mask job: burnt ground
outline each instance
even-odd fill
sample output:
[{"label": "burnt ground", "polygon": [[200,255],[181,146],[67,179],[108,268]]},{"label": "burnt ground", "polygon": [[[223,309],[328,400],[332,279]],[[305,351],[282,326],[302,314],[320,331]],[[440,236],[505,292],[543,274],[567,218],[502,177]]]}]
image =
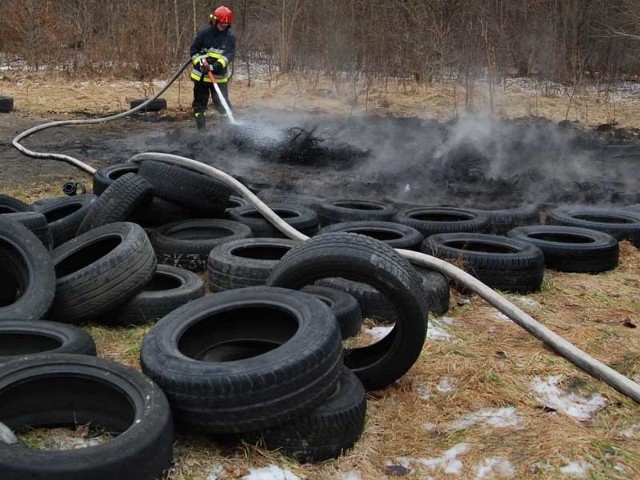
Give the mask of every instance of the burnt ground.
[{"label": "burnt ground", "polygon": [[[358,198],[430,205],[436,204],[493,208],[513,207],[525,204],[552,205],[567,203],[599,205],[640,203],[640,178],[637,174],[640,157],[640,142],[637,131],[617,129],[605,126],[590,131],[571,123],[558,123],[535,117],[504,121],[473,117],[447,123],[414,118],[388,117],[345,118],[321,114],[263,110],[242,112],[237,127],[210,120],[209,130],[203,134],[197,132],[189,119],[154,113],[141,114],[112,122],[95,125],[57,127],[38,132],[22,142],[35,151],[62,153],[79,159],[97,168],[126,160],[136,153],[152,151],[178,154],[208,163],[251,183],[281,187],[297,192],[323,195],[329,198]],[[11,141],[17,133],[51,120],[27,118],[15,113],[0,116],[0,182],[2,186],[25,187],[39,182],[50,183],[89,178],[74,167],[58,161],[28,158],[12,147]]]}]

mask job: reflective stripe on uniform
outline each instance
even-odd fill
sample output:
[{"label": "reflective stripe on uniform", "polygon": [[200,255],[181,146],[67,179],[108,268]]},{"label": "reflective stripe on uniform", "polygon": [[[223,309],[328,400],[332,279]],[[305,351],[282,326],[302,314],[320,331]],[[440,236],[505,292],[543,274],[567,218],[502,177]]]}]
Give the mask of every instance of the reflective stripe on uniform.
[{"label": "reflective stripe on uniform", "polygon": [[[195,81],[203,81],[208,83],[212,83],[208,75],[203,77],[202,72],[199,71],[194,69],[191,73],[190,78],[194,80]],[[229,78],[225,75],[224,77],[220,76],[221,77],[216,77],[216,83],[227,83]]]},{"label": "reflective stripe on uniform", "polygon": [[[192,57],[194,65],[199,66],[202,62],[202,60],[206,60],[210,64],[218,62],[225,68],[228,66],[228,58],[221,54],[222,50],[214,49],[208,49],[206,54],[197,54]],[[203,79],[203,73],[197,68],[193,68],[189,77],[195,81],[203,81],[208,83],[212,83],[207,74]],[[228,82],[228,77],[226,74],[223,76],[216,76],[216,83],[224,83]]]}]

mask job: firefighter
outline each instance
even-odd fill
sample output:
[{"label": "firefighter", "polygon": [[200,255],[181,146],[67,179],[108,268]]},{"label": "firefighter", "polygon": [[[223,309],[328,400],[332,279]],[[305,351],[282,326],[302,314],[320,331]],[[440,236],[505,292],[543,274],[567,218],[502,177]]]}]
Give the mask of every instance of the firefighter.
[{"label": "firefighter", "polygon": [[190,53],[193,65],[191,78],[194,82],[194,99],[192,104],[197,127],[200,131],[206,127],[206,119],[205,115],[210,95],[217,112],[226,117],[226,112],[215,91],[208,72],[212,72],[227,103],[230,107],[228,96],[228,77],[227,72],[228,66],[235,56],[236,46],[236,36],[231,30],[233,19],[233,12],[225,6],[219,6],[210,15],[210,24],[196,34],[190,48]]}]

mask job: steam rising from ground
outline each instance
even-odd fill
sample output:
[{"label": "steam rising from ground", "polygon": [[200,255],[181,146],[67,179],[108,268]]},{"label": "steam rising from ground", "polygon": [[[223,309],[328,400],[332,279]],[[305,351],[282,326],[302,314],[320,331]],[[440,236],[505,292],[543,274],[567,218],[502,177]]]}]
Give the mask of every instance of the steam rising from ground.
[{"label": "steam rising from ground", "polygon": [[338,118],[320,114],[264,110],[242,115],[238,126],[221,125],[202,135],[193,129],[176,128],[168,133],[150,133],[144,138],[137,138],[134,153],[145,151],[164,151],[197,159],[254,182],[266,182],[305,193],[318,194],[333,198],[392,199],[396,201],[427,205],[456,205],[483,208],[503,208],[529,204],[638,204],[639,179],[635,173],[640,152],[640,143],[629,141],[608,142],[590,132],[538,118],[502,121],[483,116],[470,116],[448,123],[413,118],[369,117]]}]

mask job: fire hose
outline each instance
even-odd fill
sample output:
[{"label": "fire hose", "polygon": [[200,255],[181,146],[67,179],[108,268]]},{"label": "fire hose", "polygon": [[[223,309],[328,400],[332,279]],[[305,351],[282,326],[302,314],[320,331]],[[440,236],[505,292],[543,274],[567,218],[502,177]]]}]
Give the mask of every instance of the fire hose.
[{"label": "fire hose", "polygon": [[[590,375],[603,381],[616,390],[640,404],[640,385],[581,350],[537,321],[499,294],[466,272],[442,260],[422,253],[401,249],[395,249],[398,253],[414,264],[437,271],[457,281],[478,295],[540,341]],[[197,171],[224,183],[232,188],[255,206],[260,213],[279,230],[289,238],[300,241],[308,240],[307,236],[296,230],[284,221],[253,193],[236,179],[216,168],[188,158],[170,154],[151,152],[134,155],[129,161],[138,163],[147,160],[158,160]],[[92,175],[96,172],[95,168],[75,158],[66,155],[42,152],[34,152],[22,146],[19,142],[33,133],[55,126],[100,123],[122,118],[143,108],[147,104],[159,97],[178,77],[191,62],[190,58],[174,75],[168,83],[153,97],[135,108],[122,113],[98,119],[57,121],[46,123],[26,130],[14,138],[12,144],[21,152],[28,156],[64,161]]]},{"label": "fire hose", "polygon": [[70,164],[91,175],[95,175],[96,169],[76,158],[66,155],[47,152],[35,152],[21,145],[20,141],[37,132],[52,127],[70,125],[80,125],[102,123],[123,118],[144,108],[150,103],[161,96],[177,79],[187,66],[191,65],[191,59],[188,59],[174,74],[164,87],[154,96],[134,108],[124,112],[110,116],[93,119],[53,121],[33,127],[17,135],[12,141],[12,145],[19,151],[27,156],[34,158],[59,160]]}]

